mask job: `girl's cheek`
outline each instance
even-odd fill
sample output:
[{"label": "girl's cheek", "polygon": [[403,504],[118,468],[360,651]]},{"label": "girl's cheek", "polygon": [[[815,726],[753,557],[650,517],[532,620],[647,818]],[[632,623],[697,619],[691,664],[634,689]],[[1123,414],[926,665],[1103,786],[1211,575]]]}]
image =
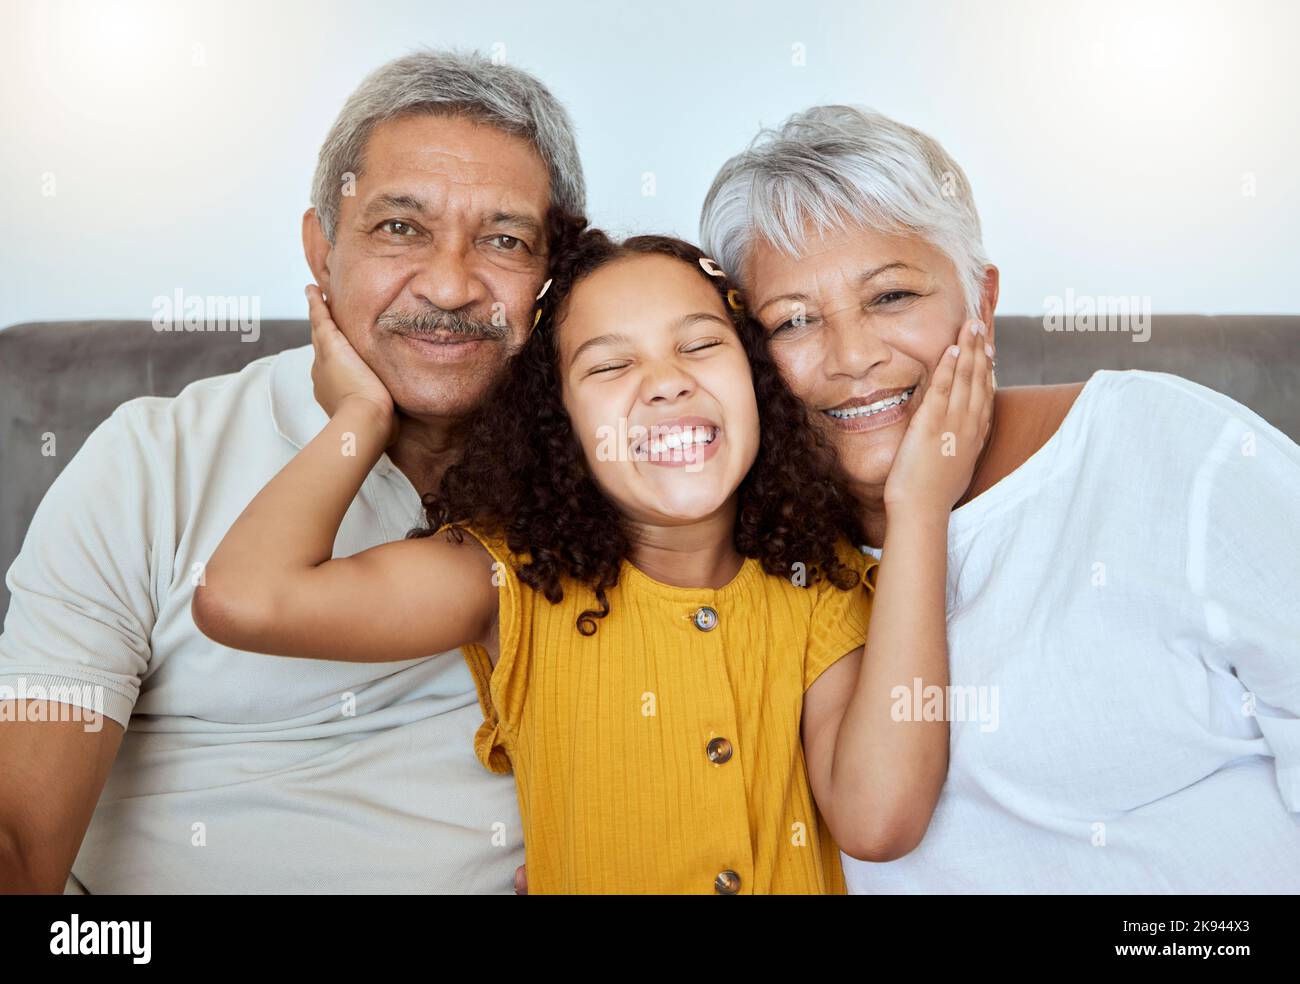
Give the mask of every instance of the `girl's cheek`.
[{"label": "girl's cheek", "polygon": [[760,440],[760,416],[752,379],[747,362],[740,377],[733,376],[728,379],[726,389],[718,392],[726,392],[726,402],[723,410],[725,417],[724,424],[733,434],[738,451],[742,451],[744,457],[756,456]]},{"label": "girl's cheek", "polygon": [[570,407],[569,412],[577,442],[582,449],[590,472],[603,480],[614,480],[615,476],[611,469],[616,468],[620,460],[627,457],[626,445],[630,426],[617,416],[611,416],[612,406],[617,405],[617,397],[610,394],[610,405],[596,406]]}]

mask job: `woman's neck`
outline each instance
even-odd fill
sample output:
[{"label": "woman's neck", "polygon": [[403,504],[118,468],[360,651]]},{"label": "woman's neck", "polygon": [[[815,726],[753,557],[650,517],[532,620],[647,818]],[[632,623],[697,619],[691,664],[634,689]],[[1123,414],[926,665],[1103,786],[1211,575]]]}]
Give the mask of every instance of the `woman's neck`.
[{"label": "woman's neck", "polygon": [[[975,467],[971,482],[953,507],[959,508],[985,492],[1019,468],[1057,432],[1086,383],[1075,383],[1010,387],[996,390],[990,432]],[[869,546],[882,547],[885,531],[886,519],[882,484],[878,486],[860,486],[854,489],[859,505],[859,514]]]},{"label": "woman's neck", "polygon": [[735,504],[714,515],[689,525],[665,526],[631,522],[631,547],[628,560],[647,576],[662,583],[680,587],[722,588],[737,576],[745,559],[736,548],[734,542]]}]

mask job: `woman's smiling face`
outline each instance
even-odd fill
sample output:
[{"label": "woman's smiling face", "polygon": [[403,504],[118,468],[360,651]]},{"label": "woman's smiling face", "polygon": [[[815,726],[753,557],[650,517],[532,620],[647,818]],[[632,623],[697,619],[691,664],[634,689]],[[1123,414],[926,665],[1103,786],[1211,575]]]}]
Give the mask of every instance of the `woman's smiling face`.
[{"label": "woman's smiling face", "polygon": [[809,227],[800,256],[790,257],[757,237],[749,256],[744,278],[749,300],[788,385],[807,405],[814,423],[835,445],[847,476],[857,486],[883,486],[908,425],[946,348],[955,342],[965,317],[965,305],[956,269],[945,254],[918,236],[890,236],[859,225],[821,235]]},{"label": "woman's smiling face", "polygon": [[557,346],[565,406],[596,483],[630,521],[652,525],[678,525],[704,519],[728,506],[756,457],[759,444],[759,422],[751,368],[742,343],[716,290],[685,261],[657,253],[620,257],[581,279],[564,301]]}]

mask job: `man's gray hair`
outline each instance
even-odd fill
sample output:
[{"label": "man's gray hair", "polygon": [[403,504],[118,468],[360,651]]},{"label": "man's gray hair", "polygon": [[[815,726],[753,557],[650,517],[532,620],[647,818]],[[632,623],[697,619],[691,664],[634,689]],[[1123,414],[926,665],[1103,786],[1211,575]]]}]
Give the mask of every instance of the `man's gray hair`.
[{"label": "man's gray hair", "polygon": [[321,148],[312,186],[311,200],[328,241],[334,241],[345,175],[360,175],[364,167],[364,152],[373,128],[385,121],[411,114],[463,116],[531,141],[549,171],[551,204],[578,214],[585,214],[585,184],[571,120],[561,104],[538,79],[517,67],[495,63],[482,53],[426,50],[395,59],[370,74],[347,100]]},{"label": "man's gray hair", "polygon": [[701,216],[701,245],[729,274],[741,282],[755,233],[788,255],[798,256],[803,248],[805,220],[819,233],[859,224],[890,234],[918,234],[945,254],[955,266],[969,317],[977,315],[987,258],[982,245],[980,222],[968,180],[959,165],[930,136],[862,106],[829,105],[815,107],[793,115],[778,128],[763,128],[748,147],[725,163],[707,194]]}]

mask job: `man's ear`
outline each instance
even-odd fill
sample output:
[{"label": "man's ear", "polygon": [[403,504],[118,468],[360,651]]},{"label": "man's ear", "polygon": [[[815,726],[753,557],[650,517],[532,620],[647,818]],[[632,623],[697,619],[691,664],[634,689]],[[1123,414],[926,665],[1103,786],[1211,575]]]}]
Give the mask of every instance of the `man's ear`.
[{"label": "man's ear", "polygon": [[303,215],[302,224],[302,237],[305,257],[317,285],[324,293],[328,294],[330,285],[329,262],[333,246],[325,236],[315,209],[310,207]]},{"label": "man's ear", "polygon": [[998,267],[991,265],[984,267],[984,280],[981,286],[980,307],[979,317],[987,328],[987,338],[989,343],[996,345],[994,338],[995,325],[994,316],[999,295],[1000,277]]}]

